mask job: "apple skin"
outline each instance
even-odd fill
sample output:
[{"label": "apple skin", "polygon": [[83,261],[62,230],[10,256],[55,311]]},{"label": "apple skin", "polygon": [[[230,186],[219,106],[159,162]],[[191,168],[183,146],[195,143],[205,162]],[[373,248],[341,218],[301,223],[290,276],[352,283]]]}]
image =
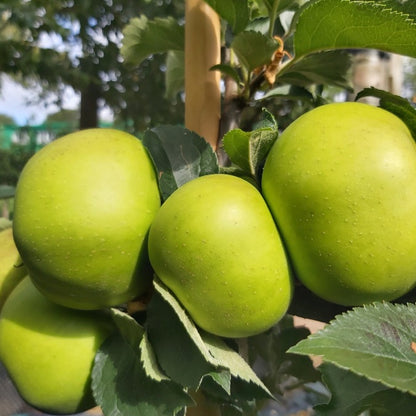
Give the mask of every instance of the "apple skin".
[{"label": "apple skin", "polygon": [[132,135],[113,129],[90,129],[75,132],[54,141],[43,148],[30,159],[22,171],[16,190],[13,227],[16,245],[34,283],[43,294],[61,305],[78,309],[97,309],[124,303],[145,292],[151,283],[152,274],[147,255],[147,233],[154,216],[160,206],[160,198],[157,181],[152,162],[141,142]]},{"label": "apple skin", "polygon": [[149,232],[149,258],[158,277],[176,296],[198,326],[210,333],[231,338],[250,336],[264,331],[279,321],[286,312],[291,299],[292,289],[290,272],[283,246],[272,217],[263,198],[256,188],[242,179],[230,175],[214,174],[193,179],[179,188],[165,201],[156,216]]},{"label": "apple skin", "polygon": [[50,301],[37,290],[29,278],[25,278],[15,289],[8,298],[0,315],[0,358],[22,398],[32,406],[44,412],[54,414],[74,414],[91,408],[96,405],[91,393],[91,372],[95,354],[99,347],[114,329],[110,316],[104,311],[80,311],[59,306]]},{"label": "apple skin", "polygon": [[27,274],[27,269],[23,264],[13,239],[12,229],[11,227],[0,231],[0,311],[9,295],[15,287]]},{"label": "apple skin", "polygon": [[262,178],[262,192],[275,218],[284,241],[296,275],[306,287],[325,300],[347,306],[360,305],[375,301],[397,299],[416,285],[416,145],[406,125],[396,116],[380,108],[361,103],[330,103],[317,108],[296,119],[281,135],[267,156]]}]

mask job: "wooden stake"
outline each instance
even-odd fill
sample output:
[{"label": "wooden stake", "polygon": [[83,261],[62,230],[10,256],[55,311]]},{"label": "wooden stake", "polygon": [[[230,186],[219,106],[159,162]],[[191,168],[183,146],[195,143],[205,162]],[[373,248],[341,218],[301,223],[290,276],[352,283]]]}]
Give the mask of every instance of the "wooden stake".
[{"label": "wooden stake", "polygon": [[212,66],[220,63],[221,44],[220,33],[220,19],[213,9],[204,0],[186,0],[185,17],[185,126],[205,138],[216,151],[219,131],[219,122],[221,113],[220,71],[209,71]]}]

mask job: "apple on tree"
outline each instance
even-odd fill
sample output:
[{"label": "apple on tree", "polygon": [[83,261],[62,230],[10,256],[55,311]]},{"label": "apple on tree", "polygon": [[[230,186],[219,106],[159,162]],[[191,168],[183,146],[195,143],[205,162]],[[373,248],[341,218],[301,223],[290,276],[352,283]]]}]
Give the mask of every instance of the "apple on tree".
[{"label": "apple on tree", "polygon": [[238,177],[222,174],[212,174],[194,179],[177,189],[164,203],[156,215],[149,232],[149,257],[156,274],[175,295],[197,324],[207,332],[226,337],[245,337],[265,331],[279,321],[287,311],[291,299],[292,287],[289,267],[281,240],[270,212],[260,193],[253,185]]},{"label": "apple on tree", "polygon": [[33,156],[24,167],[16,189],[13,230],[17,247],[35,285],[42,293],[54,302],[77,309],[97,309],[124,303],[148,290],[152,275],[147,254],[147,233],[154,216],[161,205],[157,181],[152,162],[140,140],[130,134],[112,129],[88,129],[69,134],[50,143]]},{"label": "apple on tree", "polygon": [[262,177],[262,191],[277,223],[297,277],[315,294],[329,301],[347,306],[358,305],[380,300],[393,300],[403,295],[416,285],[416,145],[406,125],[397,117],[388,111],[364,103],[350,102],[328,104],[310,111],[297,119],[281,134],[268,155]]},{"label": "apple on tree", "polygon": [[20,394],[31,406],[52,414],[71,414],[83,411],[96,406],[91,391],[91,371],[96,351],[114,329],[111,318],[105,311],[83,311],[67,308],[51,302],[38,291],[29,278],[24,278],[9,296],[0,314],[0,358]]}]

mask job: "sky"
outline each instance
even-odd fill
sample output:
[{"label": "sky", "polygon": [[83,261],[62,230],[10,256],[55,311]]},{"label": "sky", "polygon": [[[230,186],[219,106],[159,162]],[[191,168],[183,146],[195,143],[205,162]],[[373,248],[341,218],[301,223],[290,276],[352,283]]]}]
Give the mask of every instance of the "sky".
[{"label": "sky", "polygon": [[[14,119],[16,124],[21,125],[32,125],[41,124],[46,118],[48,114],[59,111],[59,107],[55,105],[49,105],[45,107],[45,103],[29,104],[37,92],[33,90],[27,90],[20,85],[16,83],[6,75],[1,75],[0,98],[0,114],[8,115]],[[68,88],[64,97],[63,107],[67,109],[76,109],[79,104],[79,96],[73,90]]]},{"label": "sky", "polygon": [[[45,120],[48,114],[54,113],[60,110],[59,106],[53,105],[47,105],[44,103],[30,104],[36,94],[36,90],[28,90],[16,83],[9,77],[5,74],[1,75],[0,94],[0,113],[12,117],[17,125],[33,125],[42,124]],[[79,106],[80,97],[72,88],[66,88],[63,99],[63,109],[77,109]],[[112,112],[107,108],[103,108],[100,112],[100,119],[107,120],[112,120]]]},{"label": "sky", "polygon": [[[61,109],[55,105],[49,105],[45,107],[45,103],[29,104],[37,94],[36,90],[27,90],[20,85],[14,82],[11,78],[4,74],[0,74],[0,113],[12,117],[17,125],[35,125],[44,122],[48,114],[56,112]],[[39,44],[40,47],[51,48],[58,50],[65,50],[66,46],[62,42],[59,36],[55,35],[45,34],[40,37]],[[65,91],[63,99],[63,109],[76,109],[79,107],[80,97],[73,89],[68,87]],[[107,108],[100,110],[100,118],[106,120],[112,119],[111,111]],[[80,47],[71,45],[70,55],[74,57],[80,54]]]}]

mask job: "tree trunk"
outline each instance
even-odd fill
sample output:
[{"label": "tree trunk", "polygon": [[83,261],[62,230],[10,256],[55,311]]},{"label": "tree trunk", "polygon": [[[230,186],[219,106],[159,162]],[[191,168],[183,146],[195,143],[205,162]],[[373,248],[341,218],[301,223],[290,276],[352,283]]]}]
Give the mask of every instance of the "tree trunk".
[{"label": "tree trunk", "polygon": [[81,92],[80,115],[80,119],[79,128],[81,129],[94,128],[98,126],[98,110],[99,88],[96,84],[90,82]]}]

